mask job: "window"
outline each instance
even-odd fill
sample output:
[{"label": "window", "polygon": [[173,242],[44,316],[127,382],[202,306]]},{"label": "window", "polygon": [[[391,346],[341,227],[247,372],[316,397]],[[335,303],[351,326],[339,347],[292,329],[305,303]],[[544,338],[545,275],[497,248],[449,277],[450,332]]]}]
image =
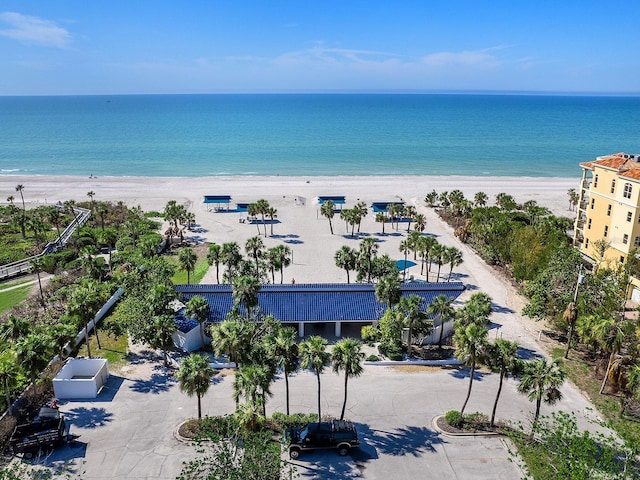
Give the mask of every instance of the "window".
[{"label": "window", "polygon": [[640,236],[636,236],[634,240],[634,246],[636,247],[640,247]]},{"label": "window", "polygon": [[610,204],[609,203],[607,210],[607,216],[611,216],[612,205]]},{"label": "window", "polygon": [[587,237],[585,240],[585,249],[589,247],[589,240]]},{"label": "window", "polygon": [[624,256],[620,256],[620,262],[621,264],[624,263]]},{"label": "window", "polygon": [[595,202],[595,198],[593,198],[592,197],[591,202],[590,208],[593,209],[594,209]]},{"label": "window", "polygon": [[603,236],[606,238],[608,235],[608,231],[609,227],[605,225],[604,230]]},{"label": "window", "polygon": [[623,197],[629,199],[631,198],[632,189],[632,185],[630,183],[626,183],[625,182],[624,187]]},{"label": "window", "polygon": [[631,222],[632,220],[633,214],[630,210],[628,213],[627,211],[627,222]]},{"label": "window", "polygon": [[591,229],[592,220],[590,217],[588,220],[587,229]]},{"label": "window", "polygon": [[615,191],[616,180],[614,179],[613,179],[611,184],[611,188],[610,192],[613,194]]},{"label": "window", "polygon": [[594,182],[593,184],[594,188],[596,188],[598,183],[598,175],[596,174],[594,178]]},{"label": "window", "polygon": [[629,236],[628,234],[624,234],[623,237],[623,241],[622,239],[623,244],[627,245],[629,240]]}]

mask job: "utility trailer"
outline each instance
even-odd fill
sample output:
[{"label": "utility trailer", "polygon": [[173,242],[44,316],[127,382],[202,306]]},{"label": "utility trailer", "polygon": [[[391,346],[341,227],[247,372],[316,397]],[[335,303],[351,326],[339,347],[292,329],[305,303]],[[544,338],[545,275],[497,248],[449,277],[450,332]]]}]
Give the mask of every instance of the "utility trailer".
[{"label": "utility trailer", "polygon": [[63,416],[54,408],[43,407],[40,411],[39,415],[30,423],[16,426],[10,439],[9,443],[14,454],[22,453],[25,458],[31,458],[34,453],[44,448],[52,448],[64,443],[66,436],[66,424]]}]

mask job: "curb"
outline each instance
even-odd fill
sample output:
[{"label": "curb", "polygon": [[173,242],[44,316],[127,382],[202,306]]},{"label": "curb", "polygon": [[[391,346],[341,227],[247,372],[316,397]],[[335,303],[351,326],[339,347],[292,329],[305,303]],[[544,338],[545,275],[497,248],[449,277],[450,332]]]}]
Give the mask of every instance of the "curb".
[{"label": "curb", "polygon": [[175,439],[182,443],[189,444],[193,442],[195,440],[184,437],[179,433],[180,429],[180,427],[189,421],[194,419],[187,419],[180,423],[175,429],[173,435]]},{"label": "curb", "polygon": [[446,359],[442,360],[431,360],[393,361],[389,360],[371,361],[365,361],[364,365],[394,366],[459,366],[464,365],[462,361],[455,359]]},{"label": "curb", "polygon": [[499,432],[468,432],[454,433],[445,431],[439,428],[437,424],[439,419],[444,418],[444,415],[440,415],[433,418],[431,424],[433,429],[438,433],[445,436],[452,437],[504,437],[505,435]]}]

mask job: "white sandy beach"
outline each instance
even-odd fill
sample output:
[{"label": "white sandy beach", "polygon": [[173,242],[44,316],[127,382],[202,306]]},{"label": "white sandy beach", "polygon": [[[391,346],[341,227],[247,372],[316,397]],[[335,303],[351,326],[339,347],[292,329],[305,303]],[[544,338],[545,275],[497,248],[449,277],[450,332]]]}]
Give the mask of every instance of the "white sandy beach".
[{"label": "white sandy beach", "polygon": [[[285,282],[295,281],[305,283],[346,281],[345,272],[334,266],[333,255],[344,244],[356,247],[362,238],[372,235],[379,239],[380,252],[400,260],[399,243],[406,235],[406,224],[397,232],[387,223],[384,235],[372,212],[363,221],[360,235],[355,238],[347,234],[345,225],[336,214],[333,220],[335,234],[331,236],[327,219],[320,215],[316,197],[323,195],[346,195],[346,209],[361,201],[404,201],[417,207],[419,211],[427,215],[427,233],[437,235],[444,244],[458,244],[449,229],[441,225],[433,211],[424,206],[424,196],[433,189],[439,192],[460,189],[470,199],[478,190],[487,193],[491,204],[497,193],[503,192],[513,195],[518,202],[533,200],[549,208],[557,215],[574,216],[570,211],[567,190],[578,186],[578,179],[562,178],[400,176],[396,177],[199,177],[108,177],[90,178],[86,177],[0,176],[0,197],[3,201],[12,194],[20,202],[19,194],[15,190],[16,185],[22,184],[25,201],[30,207],[67,200],[88,201],[87,191],[95,191],[95,199],[102,201],[123,201],[130,206],[140,205],[144,210],[162,211],[169,200],[176,200],[195,213],[197,226],[187,237],[196,242],[206,241],[220,243],[236,241],[243,247],[246,239],[258,233],[257,226],[240,222],[247,212],[211,212],[203,202],[203,195],[232,195],[232,210],[237,202],[253,202],[263,197],[278,210],[278,218],[271,235],[264,239],[268,248],[284,242],[293,250],[293,265],[285,270]],[[419,267],[412,267],[408,274],[419,275]],[[204,281],[216,281],[212,271]]]}]

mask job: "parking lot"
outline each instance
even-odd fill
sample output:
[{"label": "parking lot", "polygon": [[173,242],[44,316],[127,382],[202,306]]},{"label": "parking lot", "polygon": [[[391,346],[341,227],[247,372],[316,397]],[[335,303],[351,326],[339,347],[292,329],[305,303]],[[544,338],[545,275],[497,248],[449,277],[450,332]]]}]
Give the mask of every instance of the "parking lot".
[{"label": "parking lot", "polygon": [[[357,424],[363,446],[344,458],[331,451],[305,453],[294,463],[302,479],[414,479],[418,478],[457,479],[514,479],[522,477],[522,472],[510,459],[505,441],[499,437],[447,437],[432,428],[432,418],[462,406],[468,382],[468,370],[450,369],[421,369],[417,372],[368,365],[363,376],[349,381],[349,397],[346,416]],[[145,478],[174,479],[180,473],[182,462],[195,457],[195,448],[176,439],[173,432],[182,421],[197,414],[197,401],[180,392],[178,385],[156,357],[142,355],[123,372],[112,374],[107,386],[95,401],[61,401],[61,410],[71,422],[70,433],[76,438],[72,443],[60,448],[43,462],[49,465],[61,465],[67,461],[72,474],[81,473],[83,479],[141,479]],[[292,412],[313,412],[317,410],[316,378],[308,372],[300,372],[290,379]],[[232,397],[232,377],[215,378],[203,401],[203,415],[231,414],[235,406]],[[467,411],[490,412],[497,387],[497,375],[478,372]],[[515,383],[509,382],[503,390],[497,416],[527,421],[532,408],[526,397],[515,392]],[[322,376],[322,414],[339,415],[343,392],[343,379],[327,370]],[[578,393],[567,385],[564,389],[565,398],[556,408],[581,412],[588,405]],[[285,411],[284,380],[280,377],[272,387],[273,397],[267,401],[267,412]]]}]

